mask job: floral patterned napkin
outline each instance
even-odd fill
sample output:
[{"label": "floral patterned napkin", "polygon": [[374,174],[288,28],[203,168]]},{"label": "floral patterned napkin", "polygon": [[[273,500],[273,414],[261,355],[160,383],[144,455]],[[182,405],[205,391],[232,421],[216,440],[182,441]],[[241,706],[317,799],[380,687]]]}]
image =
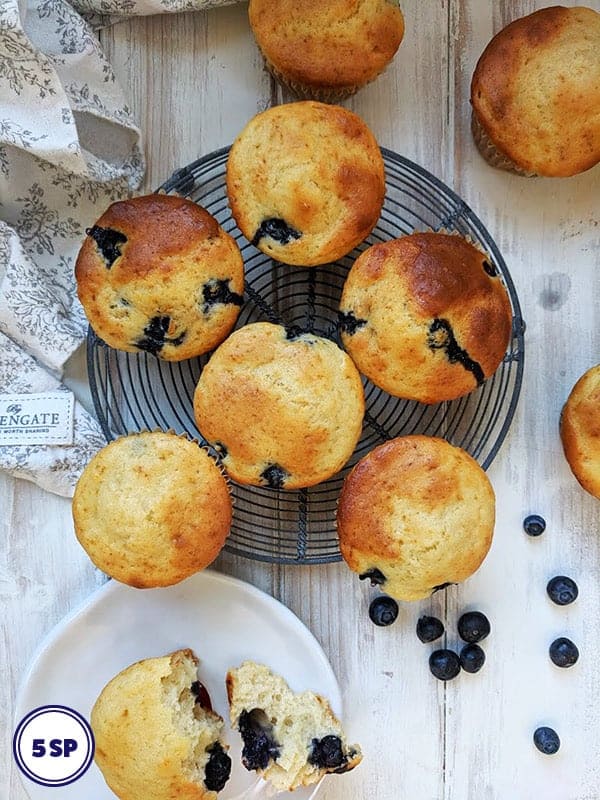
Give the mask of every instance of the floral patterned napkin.
[{"label": "floral patterned napkin", "polygon": [[[85,337],[87,323],[75,293],[74,262],[85,231],[113,200],[127,196],[139,188],[144,172],[140,133],[90,23],[79,12],[98,21],[101,15],[149,14],[228,4],[236,0],[72,0],[0,0],[0,394],[43,392],[59,388],[64,363]],[[81,470],[104,441],[98,423],[77,403],[75,413],[73,445],[0,445],[0,467],[13,475],[31,480],[49,490],[70,497]]]}]

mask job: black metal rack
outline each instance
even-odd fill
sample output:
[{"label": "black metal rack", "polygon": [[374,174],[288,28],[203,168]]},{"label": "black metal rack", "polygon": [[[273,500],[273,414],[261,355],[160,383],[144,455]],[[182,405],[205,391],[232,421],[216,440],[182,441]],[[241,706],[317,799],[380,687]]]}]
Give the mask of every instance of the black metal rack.
[{"label": "black metal rack", "polygon": [[[505,357],[496,373],[474,392],[460,399],[431,406],[392,397],[364,379],[366,410],[362,436],[348,465],[329,481],[307,489],[292,492],[231,484],[234,501],[234,521],[225,549],[239,555],[268,562],[310,564],[340,561],[335,524],[336,501],[345,475],[360,458],[387,438],[415,433],[442,437],[466,450],[486,469],[495,457],[507,433],[515,411],[521,387],[524,362],[524,326],[514,285],[499,250],[480,220],[456,194],[423,168],[395,153],[382,149],[386,172],[386,196],[379,222],[364,244],[338,262],[313,269],[277,264],[246,241],[235,225],[228,206],[225,185],[225,170],[229,148],[222,148],[177,171],[160,189],[188,197],[206,208],[237,241],[245,261],[246,299],[236,327],[266,319],[337,339],[338,304],[346,274],[357,255],[369,245],[424,229],[456,231],[487,252],[508,290],[513,310],[513,334]],[[170,429],[204,442],[194,422],[192,400],[195,387],[208,355],[182,362],[166,362],[146,353],[127,353],[110,348],[90,330],[88,338],[88,368],[93,402],[107,439],[139,430]]]}]

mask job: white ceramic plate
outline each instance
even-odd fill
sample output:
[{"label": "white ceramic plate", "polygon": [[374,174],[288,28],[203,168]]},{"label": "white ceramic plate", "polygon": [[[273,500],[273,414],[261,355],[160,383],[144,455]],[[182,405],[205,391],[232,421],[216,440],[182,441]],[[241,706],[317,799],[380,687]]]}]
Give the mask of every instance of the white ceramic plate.
[{"label": "white ceramic plate", "polygon": [[[247,583],[209,571],[204,571],[175,586],[164,589],[139,590],[111,581],[90,597],[84,606],[61,622],[44,641],[25,677],[17,700],[16,723],[37,706],[57,704],[73,708],[89,720],[91,709],[100,691],[113,676],[129,665],[143,658],[163,655],[182,647],[191,647],[200,659],[199,678],[208,690],[215,710],[228,722],[225,677],[227,670],[248,659],[264,663],[284,677],[294,691],[313,689],[328,698],[337,714],[341,714],[341,695],[335,676],[318,642],[293,613],[280,603]],[[93,763],[86,774],[74,783],[61,788],[59,800],[116,800]],[[240,762],[241,738],[226,725],[233,765],[231,777],[219,799],[231,800],[256,783],[255,774],[246,771]],[[47,800],[52,790],[22,778],[30,800]],[[316,795],[317,787],[298,789],[293,795],[294,800],[308,800]],[[293,797],[287,792],[277,797]]]}]

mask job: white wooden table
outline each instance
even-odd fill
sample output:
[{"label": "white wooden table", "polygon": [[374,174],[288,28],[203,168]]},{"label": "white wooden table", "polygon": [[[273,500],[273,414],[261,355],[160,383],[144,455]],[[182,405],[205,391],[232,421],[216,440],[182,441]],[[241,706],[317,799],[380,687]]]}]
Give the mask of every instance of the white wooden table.
[{"label": "white wooden table", "polygon": [[[600,502],[581,491],[564,460],[558,435],[560,408],[577,377],[600,360],[600,167],[580,176],[561,180],[525,179],[490,169],[477,154],[469,134],[469,82],[476,60],[490,37],[510,20],[546,4],[532,0],[403,0],[407,33],[394,63],[383,76],[347,103],[370,124],[380,143],[418,162],[454,188],[478,214],[498,244],[515,282],[527,327],[524,384],[516,417],[501,451],[488,472],[497,493],[497,529],[492,551],[477,576],[422,603],[402,605],[396,625],[378,630],[367,618],[370,591],[341,564],[312,568],[271,566],[222,554],[215,568],[248,580],[283,601],[311,628],[327,653],[343,689],[348,727],[365,751],[364,763],[349,775],[325,783],[322,800],[353,798],[388,800],[599,800],[600,784]],[[245,122],[258,111],[284,98],[264,72],[247,24],[244,4],[208,12],[132,20],[103,32],[102,37],[146,135],[149,189],[161,183],[174,169],[232,141]],[[2,611],[0,797],[4,800],[26,799],[9,747],[15,691],[42,636],[102,582],[73,536],[69,501],[0,474],[0,600]],[[414,635],[417,617],[431,612],[445,619],[449,646],[457,645],[456,622],[462,610],[477,608],[489,615],[493,630],[485,645],[488,660],[482,671],[444,684],[431,677],[426,661],[432,647],[421,644]],[[556,573],[573,576],[581,589],[577,603],[560,609],[546,598],[546,581]],[[574,668],[560,671],[547,658],[548,643],[564,634],[578,644],[581,658]],[[562,738],[561,752],[553,757],[542,756],[532,746],[532,732],[540,723],[554,726]],[[522,519],[533,511],[547,519],[546,534],[535,540],[522,533]],[[84,362],[81,352],[68,367],[75,386],[84,395]],[[598,0],[586,3],[600,11]]]}]

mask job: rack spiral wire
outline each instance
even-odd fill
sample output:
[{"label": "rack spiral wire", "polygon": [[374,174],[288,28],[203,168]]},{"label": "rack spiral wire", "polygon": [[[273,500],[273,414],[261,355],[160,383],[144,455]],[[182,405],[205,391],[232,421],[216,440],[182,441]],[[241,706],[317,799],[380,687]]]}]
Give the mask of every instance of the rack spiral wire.
[{"label": "rack spiral wire", "polygon": [[[338,342],[338,305],[345,277],[356,256],[370,245],[424,229],[455,231],[467,237],[489,255],[507,289],[512,306],[513,328],[508,350],[497,372],[469,396],[432,406],[392,397],[363,378],[366,410],[362,436],[348,465],[330,480],[305,490],[287,491],[231,484],[234,501],[234,520],[225,549],[242,556],[268,562],[302,564],[332,563],[341,559],[335,527],[335,509],[342,482],[349,469],[364,455],[387,438],[416,433],[442,437],[466,450],[486,469],[496,456],[511,424],[520,392],[524,362],[524,324],[513,282],[500,252],[480,220],[454,192],[420,166],[389,150],[382,149],[386,172],[386,196],[381,216],[371,235],[357,249],[336,263],[310,269],[277,264],[246,241],[230,215],[225,188],[225,169],[229,148],[220,149],[175,172],[160,190],[185,196],[204,206],[237,241],[245,263],[246,284],[245,299],[236,327],[265,319],[330,337]],[[89,329],[87,354],[90,386],[97,415],[108,441],[126,433],[154,429],[173,430],[204,442],[193,418],[193,392],[208,355],[182,362],[165,362],[147,353],[128,353],[111,349]]]}]

